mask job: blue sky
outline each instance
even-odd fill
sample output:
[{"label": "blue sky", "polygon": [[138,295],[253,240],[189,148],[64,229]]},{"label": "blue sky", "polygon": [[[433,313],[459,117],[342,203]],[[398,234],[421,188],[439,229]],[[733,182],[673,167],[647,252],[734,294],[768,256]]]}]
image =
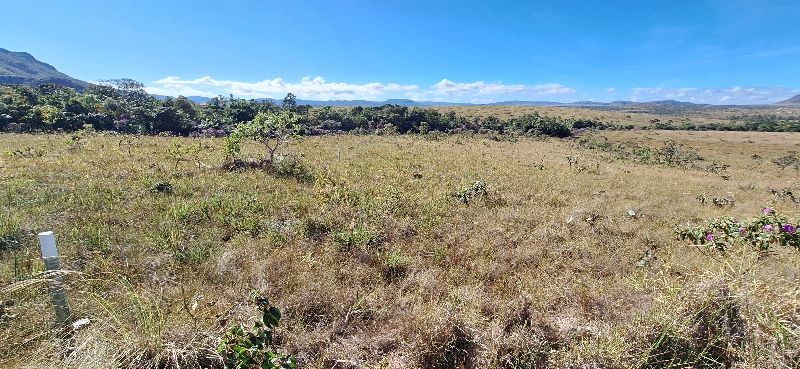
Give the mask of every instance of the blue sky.
[{"label": "blue sky", "polygon": [[230,93],[243,97],[282,97],[288,91],[308,100],[412,98],[418,100],[484,102],[511,100],[594,101],[632,100],[645,101],[668,99],[721,104],[772,103],[800,93],[800,0],[590,1],[368,1],[346,0],[294,1],[74,1],[0,0],[0,48],[27,52],[70,75],[87,81],[128,76],[145,83],[151,93],[213,96]]}]

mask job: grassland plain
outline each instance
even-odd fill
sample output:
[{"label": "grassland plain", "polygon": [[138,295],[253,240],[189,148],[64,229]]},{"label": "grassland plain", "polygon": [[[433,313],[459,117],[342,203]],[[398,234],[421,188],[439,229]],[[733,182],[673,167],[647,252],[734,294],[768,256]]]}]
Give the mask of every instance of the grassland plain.
[{"label": "grassland plain", "polygon": [[770,116],[786,119],[796,119],[800,113],[800,108],[791,106],[726,107],[722,106],[706,106],[702,105],[692,106],[634,105],[626,107],[596,107],[592,108],[582,107],[536,106],[469,106],[435,107],[441,113],[453,111],[460,116],[464,116],[469,118],[494,116],[503,119],[508,119],[534,113],[545,116],[581,119],[590,119],[610,124],[623,125],[633,125],[637,127],[652,127],[654,120],[665,122],[672,121],[677,127],[683,123],[706,124],[722,124],[729,123],[732,118],[738,117],[740,121],[746,121],[750,118],[757,116]]},{"label": "grassland plain", "polygon": [[[251,288],[261,291],[285,313],[277,334],[281,350],[294,354],[303,368],[535,368],[726,367],[791,368],[800,366],[800,253],[780,246],[766,253],[738,247],[725,255],[675,241],[674,226],[723,215],[749,216],[768,204],[794,217],[798,204],[775,196],[768,189],[797,189],[798,172],[770,162],[800,148],[800,135],[784,133],[633,131],[585,133],[581,138],[496,142],[477,136],[422,137],[337,135],[306,138],[290,149],[300,155],[314,178],[277,177],[257,170],[223,171],[223,140],[93,134],[69,146],[65,135],[0,134],[0,286],[17,286],[3,291],[0,324],[0,367],[189,367],[214,351],[215,339],[232,323],[251,320],[256,311],[244,303]],[[41,230],[55,230],[61,250],[73,314],[93,321],[75,334],[75,350],[68,357],[50,331],[53,321],[34,234]],[[645,164],[579,143],[580,139],[661,147],[670,140],[710,161],[731,165],[723,172]],[[735,198],[731,204],[718,206],[698,201],[702,196]],[[257,155],[257,145],[247,145],[245,155]],[[476,180],[486,185],[486,193],[474,190]],[[453,193],[471,193],[460,202]]]}]

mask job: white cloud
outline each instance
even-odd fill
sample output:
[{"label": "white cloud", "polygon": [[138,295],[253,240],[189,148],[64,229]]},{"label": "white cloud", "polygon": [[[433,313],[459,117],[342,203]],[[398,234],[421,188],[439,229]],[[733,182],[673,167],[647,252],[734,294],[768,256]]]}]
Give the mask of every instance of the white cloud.
[{"label": "white cloud", "polygon": [[329,82],[321,77],[306,77],[297,83],[288,82],[280,78],[269,79],[258,82],[251,82],[220,80],[207,76],[195,79],[184,79],[174,76],[169,76],[153,82],[145,89],[151,93],[165,95],[204,96],[209,97],[232,94],[239,97],[252,98],[272,97],[279,98],[290,92],[302,99],[323,100],[348,100],[352,99],[379,100],[401,96],[420,101],[426,100],[470,102],[488,102],[511,99],[540,98],[545,95],[557,98],[576,93],[574,89],[557,83],[538,84],[532,85],[476,82],[460,83],[444,79],[427,89],[421,89],[415,85],[406,85],[395,83],[376,83],[357,84],[341,82]]},{"label": "white cloud", "polygon": [[746,87],[737,86],[726,88],[693,88],[689,87],[681,88],[654,87],[640,88],[632,88],[631,100],[638,101],[677,100],[695,103],[718,104],[770,104],[784,100],[799,93],[800,90],[791,89],[783,87]]},{"label": "white cloud", "polygon": [[393,83],[384,84],[378,83],[355,84],[338,82],[329,82],[321,77],[305,77],[298,83],[285,82],[282,78],[269,79],[258,82],[249,82],[218,80],[208,76],[192,80],[184,80],[174,76],[170,76],[154,82],[152,87],[147,87],[148,92],[170,95],[185,94],[190,90],[192,95],[205,96],[211,96],[232,94],[241,97],[259,98],[264,97],[281,97],[287,93],[292,93],[303,99],[331,100],[340,99],[373,99],[382,98],[386,93],[415,91],[419,88],[414,85],[404,85]]},{"label": "white cloud", "polygon": [[163,85],[147,87],[145,88],[148,93],[153,94],[171,96],[176,96],[180,95],[185,96],[194,96],[213,97],[219,95],[207,91],[199,90],[187,85],[175,84],[161,84]]},{"label": "white cloud", "polygon": [[612,87],[608,87],[610,88],[606,88],[605,91],[611,93],[616,92],[616,88]]},{"label": "white cloud", "polygon": [[532,85],[520,85],[522,84],[507,85],[500,83],[486,83],[482,81],[463,83],[454,82],[447,79],[444,79],[433,85],[431,89],[428,93],[436,95],[443,95],[447,96],[458,95],[477,95],[481,96],[485,95],[522,94],[547,95],[572,94],[575,90],[560,84],[555,83]]}]

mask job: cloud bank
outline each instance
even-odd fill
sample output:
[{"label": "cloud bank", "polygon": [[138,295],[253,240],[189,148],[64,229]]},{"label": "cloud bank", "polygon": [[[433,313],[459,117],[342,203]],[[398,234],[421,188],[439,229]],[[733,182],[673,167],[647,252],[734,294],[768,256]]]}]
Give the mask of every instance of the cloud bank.
[{"label": "cloud bank", "polygon": [[148,92],[173,95],[178,91],[190,90],[194,92],[201,92],[196,96],[215,96],[219,94],[232,94],[239,97],[253,98],[272,97],[281,97],[290,92],[303,99],[326,100],[349,99],[375,99],[392,92],[414,91],[419,88],[414,85],[404,85],[393,83],[384,84],[380,83],[354,84],[349,83],[329,82],[321,77],[305,77],[298,83],[287,82],[280,78],[251,83],[247,82],[220,80],[207,76],[192,80],[184,80],[174,76],[170,76],[152,83],[156,86],[148,87]]},{"label": "cloud bank", "polygon": [[690,102],[694,103],[731,105],[736,104],[772,104],[786,99],[800,93],[800,90],[781,87],[743,87],[738,86],[727,88],[695,88],[691,87],[681,88],[652,87],[642,88],[632,88],[630,100],[635,101],[674,100]]},{"label": "cloud bank", "polygon": [[174,76],[169,76],[153,82],[146,88],[149,93],[173,96],[181,95],[209,97],[232,94],[238,97],[249,98],[281,98],[290,92],[302,99],[317,100],[378,100],[401,97],[410,98],[417,100],[448,99],[448,101],[473,101],[490,102],[500,98],[508,98],[514,96],[534,97],[541,96],[570,95],[575,93],[575,89],[556,83],[538,84],[534,85],[487,83],[480,81],[464,83],[444,79],[428,88],[423,89],[416,85],[393,83],[374,83],[357,84],[341,82],[330,82],[321,77],[304,77],[297,83],[288,82],[281,78],[269,79],[258,82],[251,82],[220,80],[207,76],[195,79],[184,79]]},{"label": "cloud bank", "polygon": [[432,86],[430,93],[438,95],[491,95],[512,94],[516,93],[538,95],[563,95],[576,93],[574,89],[557,83],[541,84],[529,86],[517,84],[513,85],[507,85],[499,83],[486,83],[482,81],[467,83],[459,83],[444,79]]},{"label": "cloud bank", "polygon": [[771,104],[788,98],[800,93],[800,89],[767,86],[755,87],[700,88],[694,87],[637,87],[626,89],[611,87],[579,92],[574,88],[559,83],[523,84],[507,84],[499,82],[459,82],[443,79],[425,88],[412,84],[370,82],[364,83],[331,82],[321,77],[306,77],[297,82],[290,82],[280,78],[269,79],[257,82],[220,80],[207,76],[195,79],[184,79],[174,76],[169,76],[151,83],[146,89],[153,94],[175,96],[179,95],[211,97],[230,94],[244,98],[281,98],[291,92],[301,99],[312,100],[366,100],[379,101],[391,98],[407,98],[419,101],[435,101],[485,103],[516,100],[567,102],[591,99],[591,95],[602,96],[602,101],[627,100],[643,102],[662,100],[675,100],[707,104]]}]

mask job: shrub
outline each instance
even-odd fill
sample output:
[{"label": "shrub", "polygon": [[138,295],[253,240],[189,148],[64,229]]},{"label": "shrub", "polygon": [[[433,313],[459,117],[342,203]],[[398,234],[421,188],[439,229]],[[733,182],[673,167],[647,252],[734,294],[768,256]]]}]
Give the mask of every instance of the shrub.
[{"label": "shrub", "polygon": [[483,181],[477,180],[473,184],[462,189],[452,195],[461,203],[467,205],[471,203],[475,198],[483,198],[488,195],[488,190],[486,185]]},{"label": "shrub", "polygon": [[371,229],[363,224],[358,224],[352,228],[341,231],[334,234],[334,243],[336,244],[339,251],[346,252],[355,249],[364,249],[379,245],[382,240],[382,235],[379,231]]},{"label": "shrub", "polygon": [[163,180],[156,182],[150,186],[150,191],[154,193],[160,193],[171,194],[173,191],[173,187],[172,185],[169,181]]},{"label": "shrub", "polygon": [[275,174],[281,176],[291,177],[303,182],[313,182],[314,178],[312,173],[308,167],[303,162],[300,157],[290,154],[284,155],[276,155],[268,169],[269,169]]},{"label": "shrub", "polygon": [[752,247],[762,250],[768,250],[772,245],[790,246],[800,251],[800,236],[797,232],[797,222],[790,222],[786,216],[778,214],[773,208],[765,207],[760,215],[748,220],[739,221],[732,217],[722,217],[710,220],[703,226],[693,227],[689,226],[677,227],[675,231],[679,240],[689,241],[696,245],[713,247],[723,252],[736,245],[743,245]]},{"label": "shrub", "polygon": [[221,339],[218,349],[224,360],[225,369],[247,369],[252,368],[275,369],[297,369],[296,360],[291,356],[279,353],[275,350],[274,339],[274,331],[281,318],[281,311],[271,304],[267,298],[256,292],[252,292],[250,299],[261,313],[261,318],[255,322],[252,328],[247,328],[243,325],[239,324],[228,330]]},{"label": "shrub", "polygon": [[795,152],[791,152],[786,155],[782,157],[774,159],[772,162],[776,165],[782,170],[784,170],[789,167],[793,167],[796,170],[800,170],[800,160]]},{"label": "shrub", "polygon": [[273,162],[279,150],[285,149],[293,139],[297,138],[301,127],[297,124],[298,120],[293,113],[286,111],[282,111],[278,113],[258,113],[254,119],[248,122],[240,124],[232,134],[234,136],[238,138],[248,138],[262,144],[265,148],[268,155],[267,159],[271,162]]}]

